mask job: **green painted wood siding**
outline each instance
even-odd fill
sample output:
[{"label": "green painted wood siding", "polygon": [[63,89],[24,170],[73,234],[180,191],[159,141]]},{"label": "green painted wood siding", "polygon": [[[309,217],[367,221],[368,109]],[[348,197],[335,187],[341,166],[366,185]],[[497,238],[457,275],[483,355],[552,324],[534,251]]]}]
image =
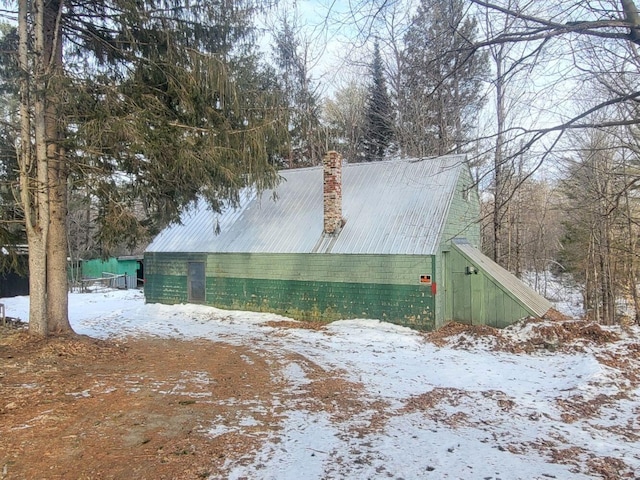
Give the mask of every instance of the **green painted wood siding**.
[{"label": "green painted wood siding", "polygon": [[105,272],[121,275],[122,274],[126,274],[135,277],[138,269],[138,262],[135,260],[119,260],[115,258],[110,258],[106,260],[97,259],[82,261],[81,267],[82,277],[85,278],[101,278],[104,271]]},{"label": "green painted wood siding", "polygon": [[188,302],[188,287],[187,282],[188,262],[206,262],[206,254],[164,253],[145,253],[144,259],[145,273],[145,284],[144,289],[146,301],[172,304]]},{"label": "green painted wood siding", "polygon": [[514,296],[491,278],[486,275],[479,268],[477,274],[467,274],[466,270],[468,266],[474,267],[466,258],[456,251],[447,252],[447,265],[446,282],[447,296],[445,312],[446,320],[452,320],[475,325],[487,325],[499,328],[505,327],[520,319],[530,316],[528,312]]},{"label": "green painted wood siding", "polygon": [[429,285],[420,282],[420,275],[434,275],[431,256],[401,255],[269,254],[252,254],[230,253],[208,254],[146,253],[145,258],[145,295],[148,302],[177,303],[187,302],[187,265],[189,261],[206,261],[206,303],[221,308],[277,312],[297,319],[328,320],[351,318],[374,318],[424,329],[433,329],[435,324],[435,302]]},{"label": "green painted wood siding", "polygon": [[450,308],[451,303],[450,268],[446,264],[445,257],[451,248],[450,242],[454,238],[460,237],[467,238],[471,244],[479,246],[481,242],[481,232],[479,220],[480,212],[480,200],[476,188],[470,188],[474,183],[469,169],[463,168],[458,179],[440,240],[440,246],[436,262],[440,283],[436,298],[436,328],[439,328],[452,319]]},{"label": "green painted wood siding", "polygon": [[461,171],[444,225],[443,232],[441,238],[441,244],[447,245],[453,238],[462,237],[466,238],[471,244],[479,246],[481,241],[480,222],[479,224],[480,212],[480,203],[478,193],[476,188],[471,188],[474,184],[468,169],[464,168]]}]

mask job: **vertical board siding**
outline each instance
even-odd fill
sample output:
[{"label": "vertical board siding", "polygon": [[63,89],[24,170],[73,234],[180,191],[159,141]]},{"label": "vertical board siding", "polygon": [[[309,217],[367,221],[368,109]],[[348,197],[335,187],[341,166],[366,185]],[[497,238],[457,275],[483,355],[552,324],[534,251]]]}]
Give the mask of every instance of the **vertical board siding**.
[{"label": "vertical board siding", "polygon": [[98,278],[102,277],[104,272],[115,274],[126,274],[135,277],[137,272],[138,266],[137,260],[120,260],[116,258],[110,258],[106,260],[96,259],[82,261],[81,267],[82,277],[85,278]]},{"label": "vertical board siding", "polygon": [[206,257],[206,303],[221,308],[269,311],[304,320],[330,320],[350,318],[374,318],[423,329],[432,330],[435,325],[435,300],[429,285],[420,283],[420,275],[434,275],[431,256],[401,255],[338,255],[316,254],[237,254],[231,253],[209,254],[147,253],[145,257],[145,295],[148,302],[179,303],[187,301],[187,265],[189,261],[199,261]]},{"label": "vertical board siding", "polygon": [[[468,168],[463,168],[460,172],[451,200],[440,238],[440,244],[438,258],[438,270],[445,273],[439,277],[444,278],[446,283],[439,287],[436,299],[436,314],[437,324],[435,328],[439,328],[452,319],[452,296],[460,289],[453,286],[451,275],[451,265],[445,265],[445,252],[449,252],[451,248],[451,240],[460,237],[466,238],[471,244],[480,245],[481,241],[481,235],[479,219],[480,213],[480,200],[476,189],[474,188],[467,192],[465,191],[474,183]],[[464,316],[471,322],[471,311]],[[472,308],[470,303],[468,309]]]},{"label": "vertical board siding", "polygon": [[472,263],[505,294],[511,298],[513,302],[522,307],[529,315],[540,317],[544,316],[553,305],[546,299],[511,273],[481,253],[478,249],[473,247],[466,239],[454,239],[451,247]]},{"label": "vertical board siding", "polygon": [[[490,277],[481,269],[474,265],[456,250],[452,250],[448,255],[449,262],[448,269],[450,296],[447,300],[451,302],[451,306],[446,310],[451,312],[451,320],[476,325],[481,324],[499,328],[503,328],[523,318],[530,316],[529,312],[501,285]],[[465,275],[466,266],[472,266],[478,268],[478,274]]]}]

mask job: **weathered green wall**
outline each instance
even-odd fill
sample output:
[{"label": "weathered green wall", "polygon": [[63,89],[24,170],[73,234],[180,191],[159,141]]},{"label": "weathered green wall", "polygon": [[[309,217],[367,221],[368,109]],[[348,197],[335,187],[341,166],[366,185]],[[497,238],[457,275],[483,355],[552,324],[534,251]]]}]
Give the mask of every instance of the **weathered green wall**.
[{"label": "weathered green wall", "polygon": [[[446,277],[447,296],[445,310],[447,319],[475,325],[481,324],[500,328],[505,327],[520,319],[530,316],[529,312],[517,299],[512,293],[506,290],[492,278],[485,274],[483,270],[469,261],[460,253],[454,249],[446,254],[448,266]],[[466,274],[467,266],[477,268],[478,274]]]},{"label": "weathered green wall", "polygon": [[119,275],[126,274],[135,277],[138,268],[138,264],[136,260],[119,260],[115,258],[110,258],[106,260],[97,259],[82,261],[81,268],[82,278],[98,278],[102,277],[102,273],[106,272]]},{"label": "weathered green wall", "polygon": [[480,245],[481,239],[480,225],[479,221],[480,215],[480,202],[476,187],[468,190],[474,183],[468,168],[463,168],[457,183],[450,206],[447,218],[445,220],[441,241],[445,246],[454,238],[462,237],[467,239],[473,245]]},{"label": "weathered green wall", "polygon": [[349,318],[375,318],[424,329],[433,329],[435,322],[435,302],[429,285],[420,283],[420,275],[432,275],[432,257],[411,255],[344,255],[322,254],[253,254],[231,253],[209,254],[149,253],[145,255],[145,295],[148,302],[179,303],[187,301],[187,265],[189,261],[206,261],[206,303],[216,307],[276,312],[299,319],[331,320]]}]

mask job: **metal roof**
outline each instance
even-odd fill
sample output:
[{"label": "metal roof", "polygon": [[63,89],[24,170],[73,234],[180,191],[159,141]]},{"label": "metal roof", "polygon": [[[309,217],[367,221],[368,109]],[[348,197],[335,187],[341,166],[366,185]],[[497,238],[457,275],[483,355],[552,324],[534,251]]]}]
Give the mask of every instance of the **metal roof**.
[{"label": "metal roof", "polygon": [[213,212],[201,202],[183,213],[180,224],[171,225],[161,232],[147,248],[146,252],[235,252],[258,253],[308,253],[315,252],[361,254],[417,254],[428,255],[436,253],[442,230],[461,170],[466,167],[464,155],[409,160],[405,159],[342,165],[343,216],[346,222],[337,236],[323,235],[323,167],[286,170],[280,171],[283,181],[273,190],[244,192],[238,208],[228,208],[220,213]]},{"label": "metal roof", "polygon": [[492,278],[507,291],[511,293],[531,314],[541,318],[553,307],[552,303],[543,297],[534,290],[508,271],[483,254],[465,239],[458,238],[453,240],[453,244],[460,252]]}]

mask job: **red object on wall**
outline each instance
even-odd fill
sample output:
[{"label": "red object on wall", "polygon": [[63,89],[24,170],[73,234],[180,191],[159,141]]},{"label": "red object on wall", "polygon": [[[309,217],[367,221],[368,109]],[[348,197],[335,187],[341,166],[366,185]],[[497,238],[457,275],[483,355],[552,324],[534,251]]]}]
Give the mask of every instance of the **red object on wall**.
[{"label": "red object on wall", "polygon": [[431,286],[431,290],[433,295],[436,295],[437,289],[435,280],[434,282],[432,282]]}]

